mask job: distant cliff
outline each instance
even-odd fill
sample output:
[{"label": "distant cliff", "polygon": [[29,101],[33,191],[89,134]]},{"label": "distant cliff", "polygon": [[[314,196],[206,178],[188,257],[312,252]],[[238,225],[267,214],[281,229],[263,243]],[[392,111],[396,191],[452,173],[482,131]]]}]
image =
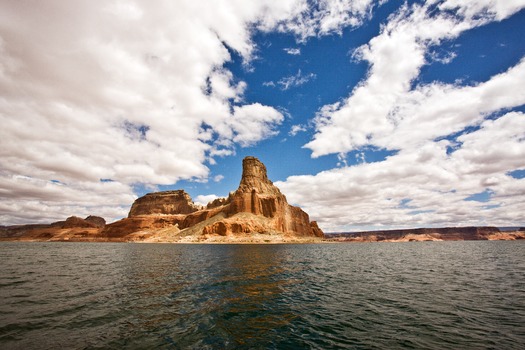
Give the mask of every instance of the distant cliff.
[{"label": "distant cliff", "polygon": [[75,216],[71,216],[64,221],[60,221],[49,224],[25,225],[20,225],[0,227],[0,240],[13,240],[36,241],[67,241],[71,240],[78,241],[98,241],[106,223],[104,218],[96,216],[89,216],[84,219]]},{"label": "distant cliff", "polygon": [[525,239],[525,232],[515,231],[517,232],[502,232],[498,227],[448,227],[444,228],[424,228],[391,230],[369,231],[358,232],[330,234],[326,237],[333,241],[356,242],[391,242],[414,241],[453,241],[476,240],[506,240]]},{"label": "distant cliff", "polygon": [[169,191],[149,193],[144,196],[137,199],[133,204],[130,210],[128,217],[132,217],[142,215],[149,215],[162,214],[166,215],[181,214],[189,214],[199,210],[200,208],[193,203],[191,197],[183,190],[178,190],[174,191]]}]

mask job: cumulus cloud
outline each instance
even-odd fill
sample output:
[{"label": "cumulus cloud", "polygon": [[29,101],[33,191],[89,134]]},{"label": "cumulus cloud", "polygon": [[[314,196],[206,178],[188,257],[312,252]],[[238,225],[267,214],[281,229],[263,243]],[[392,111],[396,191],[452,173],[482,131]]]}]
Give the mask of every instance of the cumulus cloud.
[{"label": "cumulus cloud", "polygon": [[[446,12],[437,12],[432,10],[433,3],[421,5],[406,5],[383,26],[380,34],[354,52],[354,57],[368,62],[370,66],[367,78],[357,86],[349,97],[341,103],[327,106],[321,109],[315,120],[317,133],[312,141],[305,146],[311,149],[314,157],[333,153],[348,152],[373,143],[378,135],[393,135],[403,113],[398,112],[398,108],[406,108],[407,103],[431,111],[433,106],[426,106],[420,98],[414,98],[416,93],[425,98],[425,94],[440,92],[431,90],[447,90],[449,86],[419,86],[416,91],[411,91],[411,84],[418,75],[422,66],[426,64],[425,56],[430,47],[440,44],[443,40],[457,37],[464,31],[487,23],[492,19],[510,15],[519,9],[515,4],[500,2],[489,11],[484,6],[480,7],[483,17],[477,16],[469,10],[471,2],[465,2],[465,8],[453,3],[443,2],[441,7],[456,11],[455,17]],[[456,102],[450,101],[450,106],[461,106]],[[449,100],[441,100],[447,105]]]},{"label": "cumulus cloud", "polygon": [[[525,203],[523,199],[525,180],[511,177],[506,173],[518,169],[524,169],[525,149],[525,117],[523,113],[511,112],[494,121],[486,121],[477,130],[459,137],[462,147],[454,152],[448,152],[448,141],[429,142],[416,150],[404,150],[380,162],[366,163],[324,171],[316,175],[293,176],[282,182],[276,183],[291,202],[300,205],[328,231],[393,227],[486,225],[509,226],[521,218]],[[465,200],[485,191],[491,193],[488,201]]]},{"label": "cumulus cloud", "polygon": [[194,203],[198,205],[205,206],[209,203],[218,198],[220,198],[219,197],[213,194],[209,194],[211,195],[201,195],[197,196],[194,200]]},{"label": "cumulus cloud", "polygon": [[229,122],[232,132],[232,140],[242,146],[246,147],[266,138],[276,135],[279,132],[274,128],[284,120],[284,116],[278,111],[273,108],[256,103],[255,104],[240,106],[235,106],[233,116]]},{"label": "cumulus cloud", "polygon": [[333,33],[340,34],[345,27],[356,27],[362,24],[370,14],[373,7],[376,3],[381,4],[383,1],[365,0],[320,0],[313,2],[306,2],[300,7],[302,10],[294,16],[280,23],[277,28],[283,32],[291,32],[296,34],[301,41],[305,41],[308,37],[331,34]]},{"label": "cumulus cloud", "polygon": [[[404,5],[382,28],[380,34],[358,49],[353,56],[369,63],[370,67],[366,77],[345,100],[321,107],[315,118],[316,135],[305,147],[311,149],[313,157],[331,154],[341,155],[356,150],[356,157],[369,147],[396,151],[380,162],[365,163],[328,170],[315,175],[290,177],[284,182],[278,183],[289,200],[304,207],[327,230],[454,225],[507,225],[520,222],[525,205],[522,194],[525,181],[511,177],[507,173],[524,167],[525,151],[525,114],[505,111],[525,104],[525,59],[483,82],[468,86],[439,83],[413,85],[423,66],[436,61],[431,52],[445,40],[456,38],[465,31],[491,22],[502,20],[525,7],[524,2],[488,1],[445,1],[418,5]],[[475,200],[480,193],[488,193],[488,202]],[[449,54],[441,63],[453,59],[455,54]]]},{"label": "cumulus cloud", "polygon": [[296,136],[299,132],[303,132],[307,131],[307,127],[306,126],[301,124],[296,124],[298,125],[292,125],[289,132],[288,133],[289,136]]},{"label": "cumulus cloud", "polygon": [[[245,105],[242,100],[247,84],[238,80],[223,65],[231,59],[230,52],[234,51],[249,63],[256,48],[251,38],[254,30],[292,32],[301,40],[310,36],[329,34],[363,16],[368,3],[359,6],[341,1],[337,9],[322,0],[317,6],[305,0],[261,1],[226,0],[211,3],[200,1],[159,1],[153,5],[146,1],[116,0],[96,5],[89,1],[31,2],[23,0],[2,2],[0,6],[0,116],[0,168],[2,199],[1,224],[62,219],[65,214],[85,215],[88,209],[72,204],[71,197],[81,198],[85,188],[95,192],[89,198],[94,214],[104,215],[109,221],[122,215],[134,199],[133,184],[172,184],[181,179],[205,179],[209,172],[206,164],[215,162],[213,157],[231,154],[236,146],[248,146],[276,134],[276,127],[284,118],[275,108],[256,103]],[[113,182],[100,182],[109,178]]]}]

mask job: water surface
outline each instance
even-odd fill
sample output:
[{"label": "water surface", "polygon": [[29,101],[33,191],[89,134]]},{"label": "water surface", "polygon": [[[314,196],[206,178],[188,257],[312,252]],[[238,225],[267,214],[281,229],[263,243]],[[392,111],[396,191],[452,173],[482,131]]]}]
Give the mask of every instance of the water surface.
[{"label": "water surface", "polygon": [[386,349],[523,349],[525,342],[525,242],[478,242],[430,242],[297,245],[192,245],[81,243],[0,243],[0,299],[0,348],[5,349],[253,349]]}]

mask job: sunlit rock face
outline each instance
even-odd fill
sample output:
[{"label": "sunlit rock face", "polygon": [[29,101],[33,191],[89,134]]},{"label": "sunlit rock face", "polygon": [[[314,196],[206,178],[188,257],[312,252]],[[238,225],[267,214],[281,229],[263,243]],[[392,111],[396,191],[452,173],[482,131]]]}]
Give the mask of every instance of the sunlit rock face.
[{"label": "sunlit rock face", "polygon": [[254,157],[246,157],[243,161],[243,171],[238,189],[230,194],[228,198],[217,199],[210,203],[204,209],[193,204],[191,197],[183,190],[150,193],[136,200],[133,204],[129,213],[128,218],[107,226],[105,231],[108,235],[121,236],[137,231],[146,230],[150,224],[152,229],[163,228],[176,225],[179,230],[189,229],[200,224],[202,228],[192,230],[192,234],[229,236],[234,235],[248,235],[254,233],[286,234],[291,236],[312,237],[324,237],[323,233],[315,222],[311,223],[307,214],[299,208],[288,204],[286,198],[274,184],[268,179],[266,166],[258,159]]},{"label": "sunlit rock face", "polygon": [[[267,230],[272,230],[276,232],[300,236],[315,236],[322,237],[323,233],[318,227],[316,223],[311,223],[308,214],[297,207],[292,206],[288,204],[286,198],[274,184],[268,179],[266,167],[260,160],[254,157],[246,157],[243,161],[243,170],[241,180],[238,188],[229,198],[230,202],[227,210],[228,218],[232,217],[239,213],[249,213],[268,219],[263,221],[256,230],[259,232]],[[230,219],[226,219],[224,224],[216,223],[215,225],[222,235],[226,229],[226,233],[249,232],[254,229],[253,222],[249,228],[240,221]]]},{"label": "sunlit rock face", "polygon": [[192,213],[200,209],[200,208],[193,203],[191,197],[183,190],[177,190],[175,191],[169,191],[149,193],[144,196],[137,199],[133,204],[130,210],[128,217],[132,217],[142,215],[146,215],[161,214],[165,215],[180,214],[187,214]]}]

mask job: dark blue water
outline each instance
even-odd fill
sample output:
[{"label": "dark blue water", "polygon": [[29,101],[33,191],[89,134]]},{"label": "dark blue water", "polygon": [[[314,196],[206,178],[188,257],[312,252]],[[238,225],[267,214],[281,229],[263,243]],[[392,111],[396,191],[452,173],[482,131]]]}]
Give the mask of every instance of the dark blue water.
[{"label": "dark blue water", "polygon": [[523,349],[525,345],[525,242],[436,242],[294,245],[188,245],[77,243],[0,243],[0,349],[241,349],[388,349]]}]

